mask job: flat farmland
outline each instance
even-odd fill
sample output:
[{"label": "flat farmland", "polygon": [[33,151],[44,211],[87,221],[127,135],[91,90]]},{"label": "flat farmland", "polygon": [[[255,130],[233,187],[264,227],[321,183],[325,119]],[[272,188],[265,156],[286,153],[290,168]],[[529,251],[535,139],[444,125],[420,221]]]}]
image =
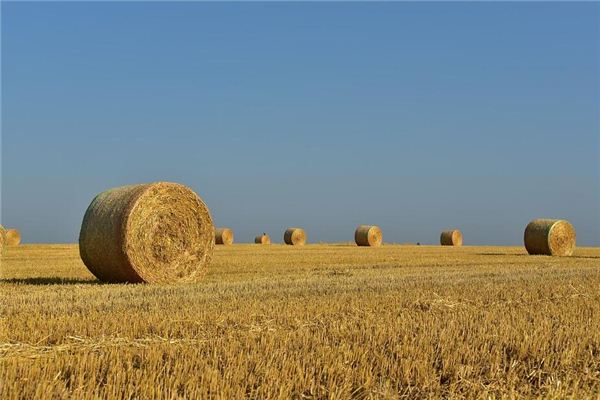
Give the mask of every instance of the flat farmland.
[{"label": "flat farmland", "polygon": [[579,248],[572,257],[527,256],[523,247],[460,247],[384,245],[380,248],[361,248],[351,245],[263,246],[243,244],[216,248],[213,260],[202,283],[182,285],[142,285],[100,284],[80,261],[77,245],[27,245],[6,248],[0,269],[0,399],[85,398],[292,399],[405,398],[600,398],[600,248]]}]

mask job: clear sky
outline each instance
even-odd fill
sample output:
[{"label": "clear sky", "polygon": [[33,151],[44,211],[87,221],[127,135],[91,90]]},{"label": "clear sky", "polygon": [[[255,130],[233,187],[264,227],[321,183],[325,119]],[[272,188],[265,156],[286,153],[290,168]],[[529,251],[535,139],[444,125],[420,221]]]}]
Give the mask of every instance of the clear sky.
[{"label": "clear sky", "polygon": [[119,185],[165,180],[188,184],[207,202],[216,225],[234,228],[237,241],[249,241],[263,230],[280,242],[286,226],[304,226],[311,241],[351,241],[357,224],[379,224],[387,242],[437,243],[442,228],[461,228],[467,244],[521,244],[525,224],[536,217],[567,218],[577,227],[579,244],[600,246],[600,3],[303,3],[2,3],[2,224],[21,228],[25,242],[76,242],[85,208],[97,193]]}]

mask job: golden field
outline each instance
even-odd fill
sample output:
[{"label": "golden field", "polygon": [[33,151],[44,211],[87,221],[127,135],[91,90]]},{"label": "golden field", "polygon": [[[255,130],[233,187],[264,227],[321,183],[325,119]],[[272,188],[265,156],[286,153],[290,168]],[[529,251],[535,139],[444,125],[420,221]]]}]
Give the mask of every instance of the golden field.
[{"label": "golden field", "polygon": [[521,247],[449,247],[388,245],[378,248],[332,245],[282,246],[237,245],[216,248],[214,258],[202,284],[170,286],[99,284],[81,263],[76,245],[26,245],[7,248],[0,269],[0,399],[42,399],[46,398],[225,399],[473,398],[600,398],[600,248],[579,248],[571,258],[528,256]]}]

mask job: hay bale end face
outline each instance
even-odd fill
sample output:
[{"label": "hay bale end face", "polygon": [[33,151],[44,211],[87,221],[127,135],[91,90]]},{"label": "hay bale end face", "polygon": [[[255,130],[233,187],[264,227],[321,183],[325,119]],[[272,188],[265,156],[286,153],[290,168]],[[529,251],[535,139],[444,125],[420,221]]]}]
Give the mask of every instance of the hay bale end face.
[{"label": "hay bale end face", "polygon": [[535,219],[528,224],[524,233],[524,242],[527,252],[531,255],[539,255],[568,256],[572,255],[576,246],[576,232],[571,223],[565,220],[547,219]]},{"label": "hay bale end face", "polygon": [[234,235],[232,230],[228,228],[219,228],[215,229],[215,243],[218,245],[229,245],[233,244],[234,240]]},{"label": "hay bale end face", "polygon": [[364,246],[377,247],[381,246],[382,242],[382,233],[381,229],[377,226],[361,225],[356,228],[355,233],[355,241],[358,246]]},{"label": "hay bale end face", "polygon": [[463,242],[463,236],[460,230],[449,230],[441,232],[440,242],[442,246],[462,246]]},{"label": "hay bale end face", "polygon": [[11,246],[16,246],[20,245],[21,241],[21,235],[19,231],[19,230],[13,228],[11,229],[7,229],[5,234],[6,238],[6,245]]},{"label": "hay bale end face", "polygon": [[204,274],[205,270],[211,259],[214,247],[214,228],[208,208],[199,196],[186,186],[174,183],[159,182],[121,187],[108,190],[96,196],[85,213],[79,238],[80,254],[83,261],[88,268],[99,280],[107,282],[136,282],[159,283],[191,282],[198,281]]},{"label": "hay bale end face", "polygon": [[307,236],[304,230],[296,227],[286,229],[284,233],[284,242],[289,245],[300,246],[305,244],[307,240]]},{"label": "hay bale end face", "polygon": [[255,237],[255,244],[259,244],[266,245],[271,244],[271,240],[269,236],[265,233],[261,234],[263,235],[259,235]]}]

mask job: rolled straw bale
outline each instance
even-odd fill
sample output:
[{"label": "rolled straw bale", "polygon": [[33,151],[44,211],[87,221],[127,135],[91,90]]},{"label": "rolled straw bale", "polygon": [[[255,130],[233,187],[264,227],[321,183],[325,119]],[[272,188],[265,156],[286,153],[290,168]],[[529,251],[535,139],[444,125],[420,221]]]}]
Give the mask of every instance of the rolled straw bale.
[{"label": "rolled straw bale", "polygon": [[2,225],[0,225],[0,259],[2,256],[3,250],[6,243],[6,231]]},{"label": "rolled straw bale", "polygon": [[7,229],[5,233],[6,237],[6,245],[11,246],[16,246],[20,245],[21,241],[21,235],[19,231],[19,230],[13,228],[11,229]]},{"label": "rolled straw bale", "polygon": [[214,228],[208,208],[199,196],[186,186],[167,182],[157,182],[127,186],[111,189],[99,194],[92,202],[86,211],[82,224],[79,240],[81,258],[90,271],[101,281],[112,282],[141,282],[154,283],[191,282],[198,281],[203,275],[212,257],[214,246]]},{"label": "rolled straw bale", "polygon": [[527,252],[532,255],[541,255],[568,256],[572,255],[576,245],[576,232],[571,223],[565,220],[547,219],[534,219],[527,226],[524,233],[524,242]]},{"label": "rolled straw bale", "polygon": [[215,230],[215,240],[216,244],[223,245],[229,245],[233,244],[234,238],[234,234],[232,230],[228,228],[218,228],[216,229]]},{"label": "rolled straw bale", "polygon": [[355,233],[355,241],[358,246],[366,246],[377,247],[381,246],[382,242],[382,233],[381,229],[377,226],[361,225],[356,228]]},{"label": "rolled straw bale", "polygon": [[307,238],[305,231],[303,229],[295,227],[286,229],[284,236],[284,242],[289,245],[305,245]]},{"label": "rolled straw bale", "polygon": [[265,233],[261,234],[263,235],[259,235],[255,237],[255,243],[258,244],[265,244],[263,245],[271,244],[271,240],[269,236]]},{"label": "rolled straw bale", "polygon": [[449,230],[441,232],[440,242],[442,246],[462,246],[463,240],[462,234],[460,230]]}]

